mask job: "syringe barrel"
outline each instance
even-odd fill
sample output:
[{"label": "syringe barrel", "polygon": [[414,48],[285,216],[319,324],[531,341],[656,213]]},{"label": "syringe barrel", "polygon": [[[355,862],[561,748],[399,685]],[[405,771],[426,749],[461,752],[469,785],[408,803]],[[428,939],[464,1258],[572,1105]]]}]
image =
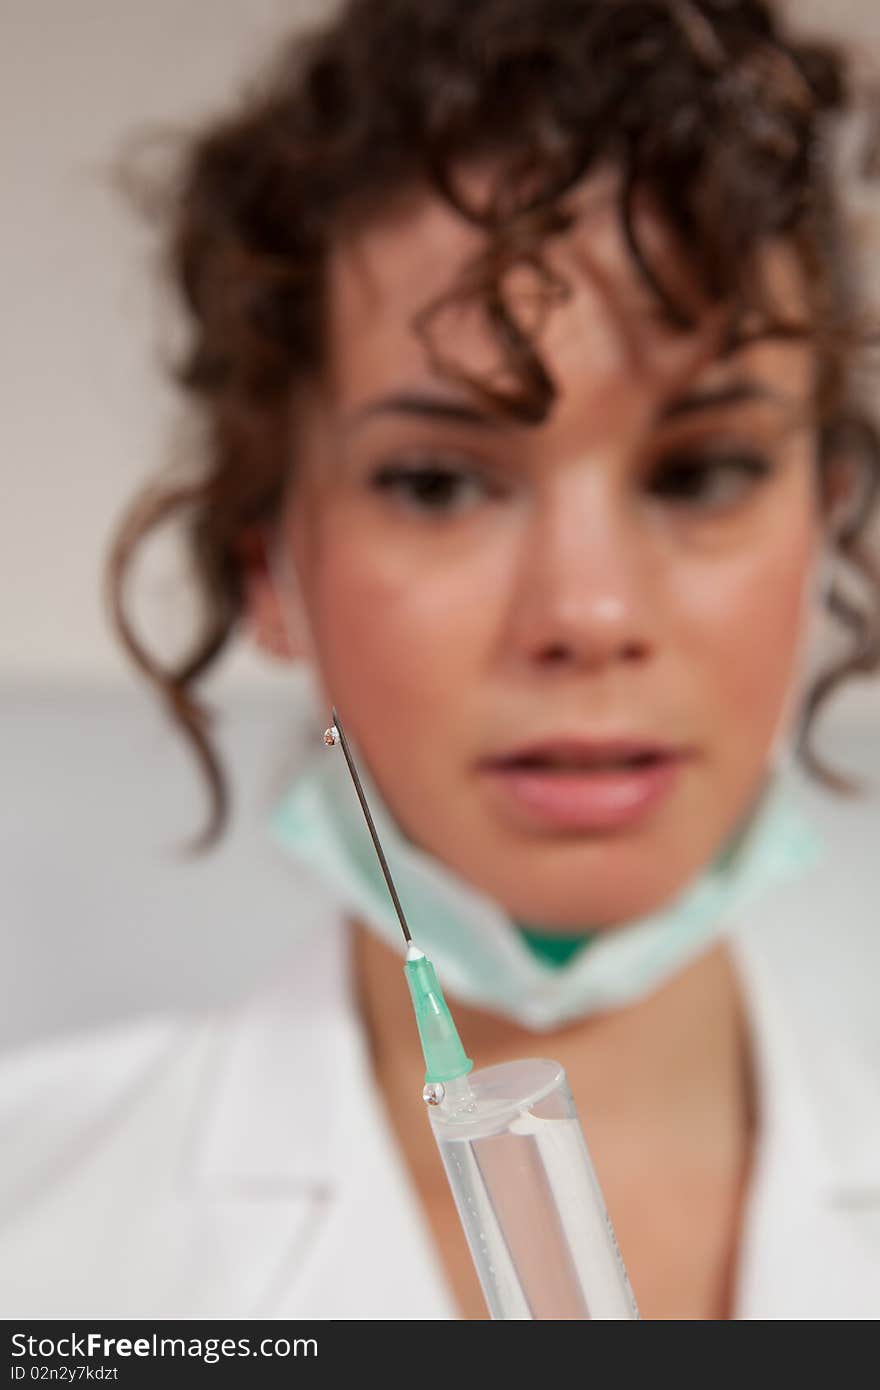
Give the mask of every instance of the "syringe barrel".
[{"label": "syringe barrel", "polygon": [[555,1061],[531,1058],[482,1069],[466,1077],[471,1099],[463,1103],[458,1083],[441,1103],[427,1110],[492,1319],[637,1319],[639,1315],[563,1068]]}]

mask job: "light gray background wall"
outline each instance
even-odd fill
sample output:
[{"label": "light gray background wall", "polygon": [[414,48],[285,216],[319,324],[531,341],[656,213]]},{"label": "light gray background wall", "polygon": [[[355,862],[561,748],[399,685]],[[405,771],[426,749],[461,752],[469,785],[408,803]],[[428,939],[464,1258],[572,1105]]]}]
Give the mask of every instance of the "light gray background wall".
[{"label": "light gray background wall", "polygon": [[[212,681],[211,699],[230,712],[220,730],[242,797],[243,813],[224,849],[200,864],[180,867],[165,851],[191,827],[201,806],[198,784],[158,711],[135,682],[111,638],[100,605],[98,573],[108,534],[134,487],[165,456],[176,408],[161,373],[159,319],[149,237],[108,185],[107,172],[126,135],[153,122],[188,121],[225,103],[240,79],[289,27],[330,7],[320,0],[3,0],[0,4],[0,166],[3,172],[4,252],[0,260],[0,386],[3,413],[0,634],[0,1047],[139,1010],[227,998],[272,965],[312,900],[266,841],[262,821],[270,787],[284,758],[303,743],[300,681],[239,650]],[[836,716],[852,765],[873,761],[880,727],[877,690],[863,687],[849,695]],[[829,23],[857,36],[865,63],[880,51],[880,10],[873,0],[838,0]],[[149,580],[160,608],[169,591],[164,553]],[[796,0],[798,16],[822,15],[821,0]]]},{"label": "light gray background wall", "polygon": [[[153,237],[111,185],[110,167],[126,141],[142,127],[190,122],[229,102],[242,80],[292,26],[331,8],[326,0],[149,0],[3,0],[0,4],[0,122],[4,247],[0,263],[0,376],[4,429],[0,555],[7,582],[0,586],[0,677],[45,678],[67,682],[128,682],[128,671],[106,627],[98,598],[96,566],[114,522],[139,480],[165,458],[175,409],[160,361],[166,341],[153,272]],[[245,654],[226,673],[231,681],[259,685],[265,669]]]}]

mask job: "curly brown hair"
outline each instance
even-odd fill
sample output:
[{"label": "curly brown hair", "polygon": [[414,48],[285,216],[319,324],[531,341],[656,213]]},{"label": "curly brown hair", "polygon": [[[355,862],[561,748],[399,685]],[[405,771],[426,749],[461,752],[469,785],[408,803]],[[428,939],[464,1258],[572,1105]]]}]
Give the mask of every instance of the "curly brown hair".
[{"label": "curly brown hair", "polygon": [[[228,786],[208,733],[211,716],[194,687],[228,643],[244,612],[241,538],[276,518],[291,465],[288,441],[293,388],[322,367],[325,275],[331,241],[416,185],[428,185],[485,234],[484,249],[443,299],[426,307],[413,324],[435,367],[522,422],[542,422],[554,400],[554,384],[505,296],[504,281],[512,266],[529,266],[551,299],[567,289],[546,267],[541,248],[570,224],[562,197],[580,177],[601,164],[619,171],[618,215],[628,248],[669,324],[686,330],[691,320],[640,242],[634,199],[647,191],[694,266],[709,297],[726,307],[730,350],[750,334],[809,337],[818,352],[816,473],[824,501],[833,463],[857,460],[863,479],[860,502],[834,540],[853,585],[835,587],[826,602],[851,636],[849,650],[816,680],[805,701],[798,749],[809,770],[840,790],[853,785],[820,763],[807,738],[818,706],[845,678],[880,666],[880,568],[868,545],[868,526],[880,489],[880,435],[859,400],[856,362],[868,341],[828,137],[832,119],[853,106],[847,59],[838,47],[793,38],[764,0],[349,0],[328,23],[295,36],[232,113],[186,136],[164,224],[172,277],[187,311],[192,336],[176,379],[202,410],[204,441],[195,474],[150,483],[122,519],[109,556],[107,583],[112,616],[124,646],[170,707],[208,776],[210,817],[196,849],[216,842],[228,817]],[[133,556],[146,536],[171,518],[182,523],[203,603],[203,622],[190,656],[176,664],[164,663],[136,637],[123,592]],[[437,310],[463,295],[474,296],[499,343],[514,389],[473,379],[440,353],[430,331]],[[760,279],[759,251],[780,236],[795,250],[811,299],[803,322],[781,319]],[[480,207],[466,201],[455,176],[467,162],[489,158],[495,171],[491,193]]]}]

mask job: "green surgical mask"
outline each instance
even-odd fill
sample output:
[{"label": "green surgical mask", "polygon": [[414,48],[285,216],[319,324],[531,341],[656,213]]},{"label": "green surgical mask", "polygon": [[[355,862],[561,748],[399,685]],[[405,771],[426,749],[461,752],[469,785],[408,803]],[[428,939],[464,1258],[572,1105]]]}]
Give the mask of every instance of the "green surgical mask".
[{"label": "green surgical mask", "polygon": [[[593,1013],[627,1005],[650,993],[723,934],[754,901],[777,882],[798,873],[814,862],[823,847],[817,833],[796,808],[789,757],[777,756],[750,816],[720,853],[673,902],[658,911],[605,930],[543,934],[538,923],[517,923],[494,901],[407,837],[393,818],[349,732],[364,791],[413,936],[434,963],[444,988],[458,999],[499,1014],[538,1032]],[[361,920],[404,957],[403,935],[344,758],[322,747],[312,754],[272,815],[271,826],[278,841],[344,910]]]}]

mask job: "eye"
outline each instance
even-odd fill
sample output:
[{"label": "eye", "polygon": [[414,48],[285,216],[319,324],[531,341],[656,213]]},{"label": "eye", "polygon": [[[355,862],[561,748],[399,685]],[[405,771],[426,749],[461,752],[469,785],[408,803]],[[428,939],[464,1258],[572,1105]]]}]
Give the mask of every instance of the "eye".
[{"label": "eye", "polygon": [[440,460],[433,461],[429,458],[419,464],[388,464],[378,469],[370,478],[370,487],[400,497],[406,506],[417,511],[449,514],[461,510],[463,499],[465,505],[469,494],[478,499],[487,492],[487,486],[473,472],[454,467]]},{"label": "eye", "polygon": [[734,507],[746,498],[755,487],[774,470],[770,460],[761,453],[742,450],[715,450],[703,452],[685,453],[667,456],[650,481],[650,491],[675,505],[712,511],[721,511]]}]

